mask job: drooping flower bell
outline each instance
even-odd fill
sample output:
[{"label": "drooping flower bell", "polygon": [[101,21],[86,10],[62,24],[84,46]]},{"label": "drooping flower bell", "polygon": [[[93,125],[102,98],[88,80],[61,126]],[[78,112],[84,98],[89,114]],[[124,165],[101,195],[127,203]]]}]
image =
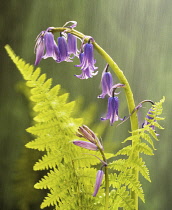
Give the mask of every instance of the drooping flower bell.
[{"label": "drooping flower bell", "polygon": [[104,174],[103,170],[98,170],[96,177],[96,181],[94,189],[93,197],[95,197],[97,194],[101,185],[103,178]]},{"label": "drooping flower bell", "polygon": [[40,62],[44,54],[45,48],[45,39],[44,37],[45,31],[42,31],[37,37],[36,39],[35,50],[34,50],[36,54],[35,66],[36,64],[37,66]]},{"label": "drooping flower bell", "polygon": [[114,96],[116,97],[111,96],[113,97],[109,97],[108,101],[108,105],[106,117],[105,118],[101,118],[101,120],[108,120],[109,118],[110,122],[111,126],[114,122],[119,120],[118,111],[119,104],[119,100],[118,97]]},{"label": "drooping flower bell", "polygon": [[68,61],[66,62],[72,62],[69,57],[67,42],[65,37],[64,36],[60,36],[59,38],[58,36],[58,45],[60,57],[59,55],[59,61],[56,62]]},{"label": "drooping flower bell", "polygon": [[76,57],[74,56],[78,57],[77,41],[77,40],[76,36],[72,35],[74,34],[68,33],[67,36],[68,37],[67,40],[68,51],[69,55],[72,55],[73,53],[73,57],[72,58]]},{"label": "drooping flower bell", "polygon": [[[54,35],[50,32],[48,31],[54,27],[49,27],[46,31],[42,31],[37,37],[36,39],[35,50],[36,56],[35,65],[38,65],[42,59],[42,58],[45,59],[49,57],[51,57],[55,60],[59,60],[59,52],[58,47],[54,39]],[[45,49],[46,51],[45,56],[44,53]]]},{"label": "drooping flower bell", "polygon": [[[93,68],[88,67],[84,69],[81,68],[82,72],[80,75],[74,75],[77,77],[81,79],[86,79],[91,78],[96,75],[98,74],[98,70],[97,72],[93,72],[95,71],[91,69]],[[79,54],[80,63],[82,63],[82,62],[85,56],[84,53],[85,52]],[[76,67],[80,67],[80,65],[75,65]]]},{"label": "drooping flower bell", "polygon": [[118,115],[119,101],[118,97],[114,96],[119,94],[120,93],[115,93],[115,91],[116,89],[121,87],[125,87],[125,85],[120,83],[113,85],[110,91],[111,95],[112,96],[108,98],[108,104],[107,113],[105,118],[101,118],[101,120],[108,120],[109,118],[111,126],[114,122],[120,120],[118,119],[122,120]]},{"label": "drooping flower bell", "polygon": [[49,57],[51,57],[55,60],[58,60],[59,58],[59,50],[57,45],[54,39],[54,35],[50,32],[46,32],[44,36],[45,40],[45,44],[46,52],[44,56],[42,57],[45,59]]},{"label": "drooping flower bell", "polygon": [[104,98],[106,95],[111,96],[111,89],[113,85],[113,80],[112,76],[110,72],[108,72],[108,69],[109,65],[107,64],[102,74],[101,82],[102,90],[102,94],[97,97],[100,98]]},{"label": "drooping flower bell", "polygon": [[74,75],[77,77],[81,79],[87,79],[92,77],[96,75],[99,72],[93,72],[99,67],[95,67],[96,59],[95,61],[93,51],[93,47],[92,43],[86,43],[84,46],[84,52],[79,55],[80,60],[80,64],[78,65],[74,65],[77,67],[81,67],[82,72],[81,75]]}]

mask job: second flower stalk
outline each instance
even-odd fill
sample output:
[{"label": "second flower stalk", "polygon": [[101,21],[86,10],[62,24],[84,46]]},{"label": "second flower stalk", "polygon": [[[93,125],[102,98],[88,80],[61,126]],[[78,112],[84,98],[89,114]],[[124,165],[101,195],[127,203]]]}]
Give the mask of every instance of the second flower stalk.
[{"label": "second flower stalk", "polygon": [[[103,160],[102,160],[97,157],[101,162],[102,164],[101,169],[97,172],[95,184],[94,189],[93,196],[94,198],[97,194],[101,185],[104,175],[103,167],[105,167],[105,182],[107,181],[108,184],[107,161],[104,152],[103,146],[98,138],[92,130],[85,125],[81,126],[80,126],[77,133],[75,134],[79,137],[85,139],[89,141],[75,140],[73,142],[74,145],[79,146],[86,149],[93,150],[97,150],[101,153],[102,157]],[[109,187],[106,183],[106,188],[110,188]]]}]

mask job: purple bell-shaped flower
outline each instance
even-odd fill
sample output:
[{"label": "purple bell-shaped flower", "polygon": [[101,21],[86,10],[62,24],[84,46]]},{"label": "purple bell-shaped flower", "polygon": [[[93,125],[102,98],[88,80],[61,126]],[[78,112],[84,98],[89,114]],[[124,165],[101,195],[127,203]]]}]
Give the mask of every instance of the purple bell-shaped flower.
[{"label": "purple bell-shaped flower", "polygon": [[[83,70],[81,67],[82,73],[79,75],[74,75],[77,77],[81,79],[86,79],[91,78],[99,73],[97,72],[99,71],[95,72],[94,73],[94,69],[93,71],[88,65],[87,68],[83,68]],[[85,59],[85,53],[84,52],[79,54],[79,58],[82,65],[84,59]],[[76,65],[76,67],[80,67],[81,65]]]},{"label": "purple bell-shaped flower", "polygon": [[58,47],[54,39],[54,35],[50,32],[46,32],[44,36],[45,40],[46,54],[42,57],[45,59],[49,57],[51,57],[55,60],[58,60],[59,58],[59,52]]},{"label": "purple bell-shaped flower", "polygon": [[69,55],[72,55],[73,53],[73,57],[72,58],[76,57],[74,56],[78,57],[77,41],[77,40],[76,36],[72,35],[74,34],[68,33],[67,36],[68,37],[67,40],[68,51]]},{"label": "purple bell-shaped flower", "polygon": [[67,43],[65,37],[61,36],[59,37],[58,38],[58,45],[60,56],[59,61],[56,62],[60,62],[65,61],[70,62],[71,60],[69,58],[68,48]]},{"label": "purple bell-shaped flower", "polygon": [[95,67],[96,60],[94,59],[93,50],[93,45],[90,43],[86,43],[84,46],[84,52],[79,55],[80,60],[80,64],[78,65],[74,65],[77,67],[81,67],[82,72],[81,75],[74,75],[77,77],[81,79],[87,79],[92,77],[96,75],[97,75],[98,72],[93,72],[99,67]]},{"label": "purple bell-shaped flower", "polygon": [[97,97],[100,98],[104,98],[106,95],[111,96],[111,89],[113,85],[113,79],[111,73],[106,70],[108,70],[108,66],[110,65],[107,64],[102,74],[101,82],[102,90],[102,94]]},{"label": "purple bell-shaped flower", "polygon": [[[48,32],[48,28],[46,31],[42,31],[38,36],[36,40],[35,51],[36,52],[36,56],[35,65],[38,65],[42,59],[42,58],[45,59],[49,57],[51,57],[55,60],[59,60],[59,50],[57,45],[54,39],[54,35],[50,32]],[[45,56],[44,53],[45,49],[46,51]]]},{"label": "purple bell-shaped flower", "polygon": [[108,102],[108,106],[107,113],[105,118],[101,118],[101,120],[107,120],[109,119],[110,121],[111,126],[115,121],[118,121],[119,119],[118,113],[119,101],[118,97],[112,97],[114,96],[110,97],[109,96]]},{"label": "purple bell-shaped flower", "polygon": [[36,56],[35,65],[38,65],[40,62],[44,54],[45,48],[45,40],[44,35],[45,31],[43,31],[37,36],[36,40],[35,49]]}]

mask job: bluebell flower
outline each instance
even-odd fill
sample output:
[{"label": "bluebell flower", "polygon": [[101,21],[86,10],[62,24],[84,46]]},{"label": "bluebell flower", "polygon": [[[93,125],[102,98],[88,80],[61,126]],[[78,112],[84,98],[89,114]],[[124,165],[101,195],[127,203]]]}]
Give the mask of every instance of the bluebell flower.
[{"label": "bluebell flower", "polygon": [[104,174],[103,170],[98,170],[96,177],[96,181],[94,189],[93,197],[95,197],[97,194],[103,179]]},{"label": "bluebell flower", "polygon": [[[91,78],[99,73],[97,72],[99,71],[95,72],[94,71],[93,69],[88,66],[87,68],[83,69],[81,67],[82,73],[79,75],[74,75],[77,77],[81,79],[86,79]],[[85,55],[84,52],[79,54],[80,63],[82,64],[84,59],[85,59]],[[76,65],[76,67],[80,67],[80,65]]]},{"label": "bluebell flower", "polygon": [[68,62],[72,62],[69,57],[67,42],[65,37],[64,36],[60,36],[59,38],[58,36],[58,47],[60,55],[59,61],[58,59],[57,62],[67,61]]},{"label": "bluebell flower", "polygon": [[45,48],[45,40],[44,35],[45,31],[43,31],[37,36],[36,40],[35,49],[36,56],[35,65],[38,65],[40,62],[44,54]]},{"label": "bluebell flower", "polygon": [[79,55],[80,60],[80,64],[78,65],[74,65],[77,67],[81,67],[82,72],[81,75],[74,75],[81,79],[87,79],[92,77],[98,73],[99,72],[93,72],[98,68],[96,67],[95,66],[96,60],[94,59],[93,50],[93,45],[90,43],[86,43],[84,46],[84,52]]},{"label": "bluebell flower", "polygon": [[108,106],[107,113],[105,118],[101,118],[101,120],[107,120],[109,119],[110,121],[111,126],[115,121],[118,121],[119,119],[118,113],[119,101],[118,97],[112,97],[114,96],[110,97],[109,96],[108,102]]},{"label": "bluebell flower", "polygon": [[81,126],[80,126],[77,133],[75,134],[79,137],[82,137],[86,139],[95,144],[96,143],[95,138],[96,140],[96,136],[92,130],[90,129],[85,125]]},{"label": "bluebell flower", "polygon": [[46,53],[45,54],[43,57],[45,59],[49,57],[51,57],[55,60],[59,60],[59,52],[58,47],[54,39],[54,35],[50,32],[46,32],[44,36],[45,42]]},{"label": "bluebell flower", "polygon": [[[42,58],[45,59],[49,57],[51,57],[55,60],[59,60],[59,52],[58,47],[54,39],[54,35],[50,32],[48,32],[49,27],[46,31],[42,31],[38,36],[36,40],[35,50],[36,54],[35,66],[36,64],[37,66],[40,62]],[[46,51],[45,56],[44,53],[45,49]]]},{"label": "bluebell flower", "polygon": [[80,126],[77,133],[75,134],[79,137],[84,138],[91,142],[92,143],[96,145],[97,148],[97,145],[100,149],[104,150],[102,144],[101,145],[100,141],[93,131],[88,127],[85,125],[81,126]]},{"label": "bluebell flower", "polygon": [[69,55],[73,54],[74,56],[72,57],[73,59],[75,55],[77,58],[78,56],[77,41],[77,40],[76,36],[75,36],[70,33],[68,33],[67,36],[68,36],[67,41],[68,51]]},{"label": "bluebell flower", "polygon": [[111,89],[113,85],[113,80],[112,76],[110,72],[107,72],[108,68],[109,65],[107,64],[102,74],[101,82],[102,90],[102,94],[97,97],[100,98],[104,98],[106,95],[111,96]]}]

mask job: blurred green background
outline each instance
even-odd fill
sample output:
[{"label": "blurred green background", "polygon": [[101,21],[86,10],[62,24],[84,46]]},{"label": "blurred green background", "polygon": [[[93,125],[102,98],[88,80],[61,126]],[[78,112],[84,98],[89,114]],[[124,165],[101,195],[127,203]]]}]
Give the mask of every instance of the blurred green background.
[{"label": "blurred green background", "polygon": [[[43,30],[50,26],[63,26],[64,23],[70,20],[76,20],[78,23],[77,29],[85,34],[93,37],[111,56],[123,71],[130,83],[135,97],[136,104],[145,99],[150,99],[154,101],[159,101],[164,95],[166,98],[164,109],[164,116],[167,120],[161,124],[166,128],[160,132],[160,142],[156,143],[155,157],[144,157],[151,174],[152,183],[143,180],[143,187],[145,191],[146,204],[144,206],[140,201],[140,210],[167,210],[171,209],[172,203],[172,182],[171,173],[172,145],[171,141],[172,133],[170,127],[170,120],[172,116],[171,106],[172,100],[171,94],[172,80],[171,58],[172,52],[172,5],[171,0],[156,0],[152,1],[148,0],[84,0],[53,0],[49,1],[43,0],[10,0],[1,2],[0,11],[0,27],[1,31],[0,38],[1,42],[0,49],[1,74],[0,79],[0,164],[0,210],[25,210],[38,209],[44,193],[32,188],[34,184],[43,174],[32,171],[33,164],[37,160],[39,155],[36,151],[32,151],[25,148],[24,144],[32,138],[24,130],[32,124],[30,109],[30,105],[24,95],[27,91],[23,91],[20,83],[23,79],[4,50],[4,45],[9,44],[17,54],[28,62],[32,64],[34,63],[35,56],[33,52],[36,36]],[[41,61],[40,65],[42,72],[47,73],[48,77],[53,77],[53,85],[60,83],[64,89],[70,93],[70,100],[75,99],[82,95],[84,99],[83,105],[83,109],[87,107],[91,103],[97,103],[95,122],[106,112],[107,99],[103,100],[97,98],[101,91],[99,87],[100,85],[101,72],[106,64],[103,59],[95,51],[96,64],[99,68],[99,75],[89,80],[80,80],[72,75],[81,73],[79,68],[75,68],[73,64],[79,64],[77,59],[72,63],[64,63],[57,64],[51,59]],[[128,130],[130,132],[129,121],[116,128],[115,126],[108,126],[106,130],[106,134],[102,135],[104,142],[106,151],[110,152],[114,152],[121,147],[120,142],[129,135]],[[120,93],[120,117],[128,115],[125,98],[123,92]],[[142,123],[145,114],[150,106],[146,104],[139,114],[140,124]],[[115,82],[119,81],[114,76]]]}]

